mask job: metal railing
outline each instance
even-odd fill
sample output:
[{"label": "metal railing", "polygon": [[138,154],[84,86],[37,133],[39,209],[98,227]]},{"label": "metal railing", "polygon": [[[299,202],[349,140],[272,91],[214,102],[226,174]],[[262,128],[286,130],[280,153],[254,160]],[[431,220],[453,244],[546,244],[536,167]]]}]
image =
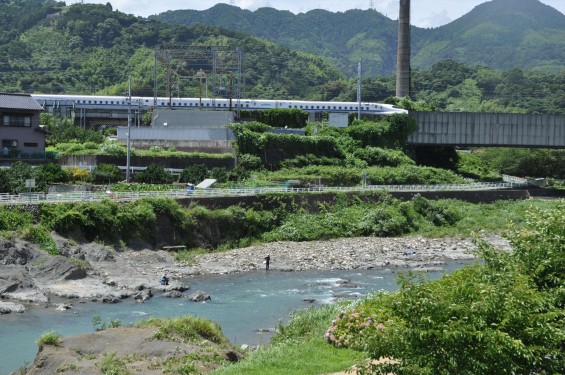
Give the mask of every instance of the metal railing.
[{"label": "metal railing", "polygon": [[445,184],[435,185],[375,185],[344,187],[335,187],[318,186],[306,188],[278,187],[237,188],[225,189],[199,189],[188,191],[184,189],[177,189],[165,191],[101,192],[36,193],[21,193],[16,195],[6,194],[0,194],[0,204],[58,203],[73,202],[99,201],[105,199],[120,201],[130,201],[153,197],[164,197],[176,199],[184,198],[249,196],[278,193],[304,193],[327,192],[355,192],[378,191],[403,192],[456,191],[476,191],[510,189],[524,186],[528,183],[518,182],[502,182],[498,183]]}]

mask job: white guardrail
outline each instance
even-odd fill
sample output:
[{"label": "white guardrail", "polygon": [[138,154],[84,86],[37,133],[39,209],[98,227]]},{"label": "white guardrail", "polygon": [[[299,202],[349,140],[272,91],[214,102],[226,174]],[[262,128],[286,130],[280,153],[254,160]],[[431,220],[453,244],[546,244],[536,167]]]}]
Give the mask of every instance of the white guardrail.
[{"label": "white guardrail", "polygon": [[406,192],[451,191],[471,191],[509,189],[526,186],[528,182],[524,181],[493,183],[450,184],[432,185],[376,185],[345,187],[326,187],[322,186],[306,188],[267,187],[227,189],[198,189],[187,192],[186,188],[165,191],[105,192],[80,192],[58,193],[21,193],[16,195],[6,194],[0,194],[0,204],[60,203],[71,202],[97,201],[107,199],[122,201],[138,200],[143,198],[152,197],[186,198],[199,197],[220,197],[249,196],[272,193],[299,193],[322,192],[352,192],[375,191]]}]

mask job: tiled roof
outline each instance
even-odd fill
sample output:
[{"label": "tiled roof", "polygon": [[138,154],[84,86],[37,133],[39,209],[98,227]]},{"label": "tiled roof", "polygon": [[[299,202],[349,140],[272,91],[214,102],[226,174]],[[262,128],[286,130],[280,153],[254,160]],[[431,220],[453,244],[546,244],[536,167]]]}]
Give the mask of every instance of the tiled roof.
[{"label": "tiled roof", "polygon": [[0,93],[0,109],[16,109],[23,110],[42,111],[43,109],[41,105],[37,103],[35,99],[28,94],[20,94]]}]

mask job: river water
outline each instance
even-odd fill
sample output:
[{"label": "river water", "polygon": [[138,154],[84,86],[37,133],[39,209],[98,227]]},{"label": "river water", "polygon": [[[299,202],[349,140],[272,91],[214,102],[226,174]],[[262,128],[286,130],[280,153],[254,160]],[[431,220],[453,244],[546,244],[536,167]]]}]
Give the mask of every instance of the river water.
[{"label": "river water", "polygon": [[[292,311],[335,301],[336,296],[354,298],[379,290],[396,290],[398,270],[368,270],[314,271],[288,273],[275,271],[200,277],[187,280],[192,289],[186,293],[200,290],[210,293],[212,300],[204,303],[196,303],[181,299],[172,299],[156,296],[142,304],[135,303],[133,299],[127,299],[118,304],[84,303],[72,300],[73,308],[64,312],[54,311],[53,307],[33,307],[22,314],[11,314],[0,316],[0,375],[6,375],[33,361],[37,351],[36,341],[44,332],[55,331],[63,335],[94,332],[92,317],[99,316],[105,323],[117,319],[124,325],[154,317],[174,317],[189,315],[207,318],[218,322],[227,338],[234,344],[260,345],[268,342],[279,321],[287,322]],[[339,287],[338,280],[349,280],[360,287],[351,289]],[[452,263],[444,268],[448,272],[461,267],[465,263]],[[441,277],[441,272],[428,273],[430,278]],[[304,302],[305,298],[314,298],[314,303]]]}]

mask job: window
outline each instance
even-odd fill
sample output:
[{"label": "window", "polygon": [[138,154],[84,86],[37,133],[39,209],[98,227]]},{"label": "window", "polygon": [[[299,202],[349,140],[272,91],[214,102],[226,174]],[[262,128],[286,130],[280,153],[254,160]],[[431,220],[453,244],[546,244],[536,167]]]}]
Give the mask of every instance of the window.
[{"label": "window", "polygon": [[2,140],[2,148],[11,148],[9,149],[17,148],[18,146],[18,141],[16,140]]},{"label": "window", "polygon": [[38,147],[38,143],[34,143],[24,142],[24,147],[36,148]]},{"label": "window", "polygon": [[22,127],[31,127],[31,116],[29,115],[7,114],[3,116],[3,126]]}]

